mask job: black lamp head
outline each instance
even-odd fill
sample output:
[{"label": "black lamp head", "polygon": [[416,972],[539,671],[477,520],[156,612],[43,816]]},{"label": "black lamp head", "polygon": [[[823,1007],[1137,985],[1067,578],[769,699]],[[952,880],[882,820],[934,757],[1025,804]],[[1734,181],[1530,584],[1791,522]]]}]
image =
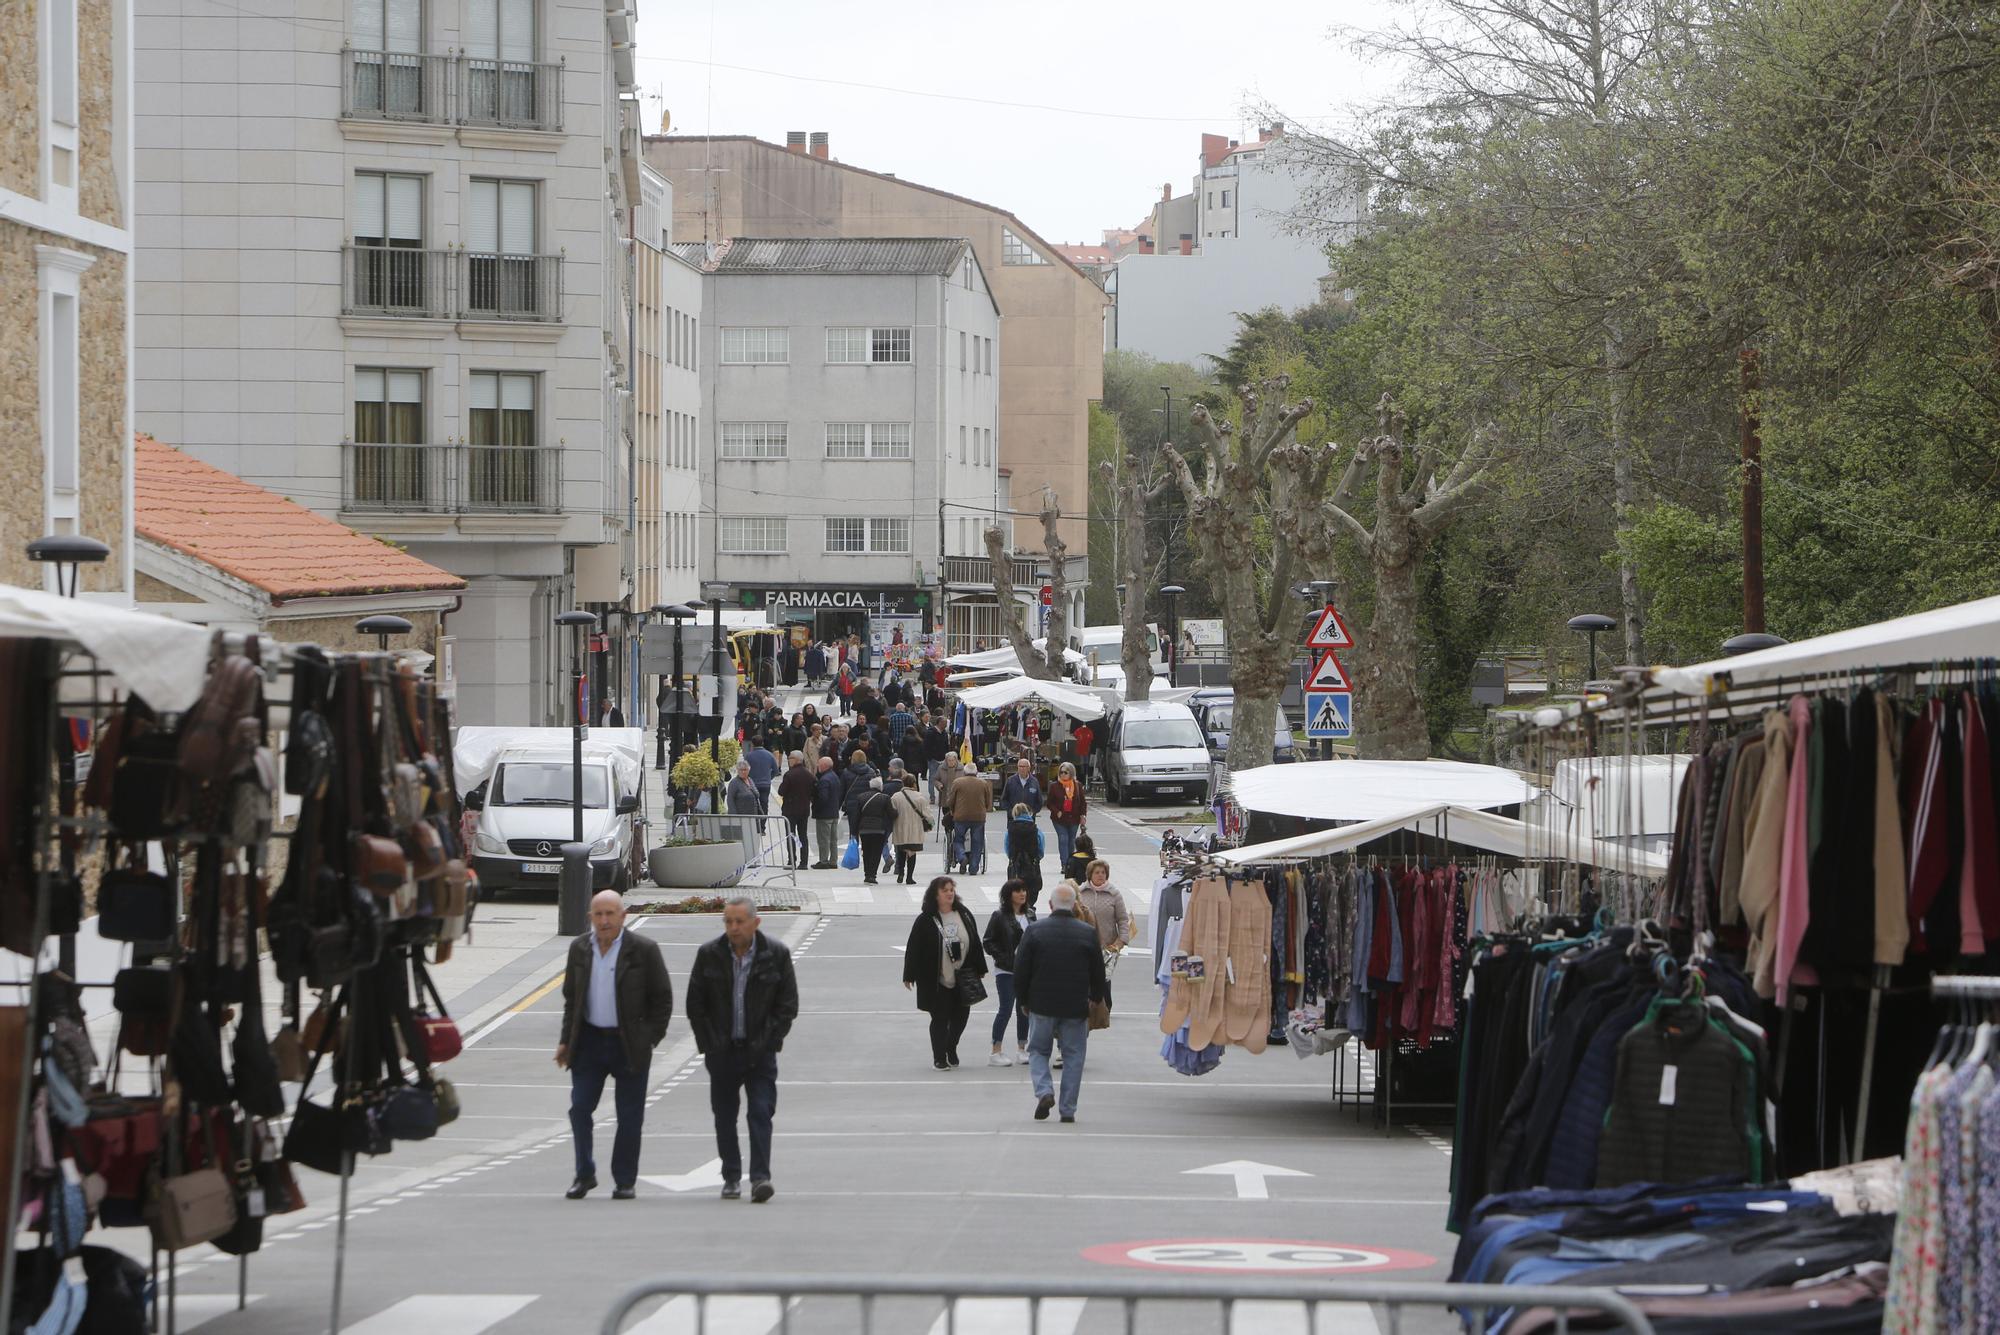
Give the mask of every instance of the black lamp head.
[{"label": "black lamp head", "polygon": [[1762,632],[1750,632],[1734,636],[1723,642],[1722,647],[1724,655],[1732,657],[1755,652],[1787,644],[1787,640],[1782,637]]},{"label": "black lamp head", "polygon": [[596,615],[583,610],[570,610],[558,614],[554,619],[556,625],[569,628],[594,627],[599,623]]},{"label": "black lamp head", "polygon": [[371,615],[356,622],[355,629],[358,633],[381,636],[407,634],[413,632],[414,626],[410,620],[397,615],[384,613]]},{"label": "black lamp head", "polygon": [[1617,623],[1613,618],[1600,614],[1583,614],[1570,618],[1566,624],[1568,628],[1579,633],[1589,633],[1607,631],[1614,628]]},{"label": "black lamp head", "polygon": [[105,543],[82,535],[68,534],[54,534],[31,540],[25,546],[28,559],[36,562],[66,564],[93,564],[105,561],[110,553],[110,547]]}]

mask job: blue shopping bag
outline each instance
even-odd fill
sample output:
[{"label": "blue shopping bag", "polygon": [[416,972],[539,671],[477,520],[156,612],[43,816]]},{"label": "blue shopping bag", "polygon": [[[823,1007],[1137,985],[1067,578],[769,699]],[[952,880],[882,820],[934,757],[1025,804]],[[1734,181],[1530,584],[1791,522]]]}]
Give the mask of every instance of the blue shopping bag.
[{"label": "blue shopping bag", "polygon": [[848,870],[854,870],[860,867],[861,857],[858,837],[850,836],[840,862],[841,867]]}]

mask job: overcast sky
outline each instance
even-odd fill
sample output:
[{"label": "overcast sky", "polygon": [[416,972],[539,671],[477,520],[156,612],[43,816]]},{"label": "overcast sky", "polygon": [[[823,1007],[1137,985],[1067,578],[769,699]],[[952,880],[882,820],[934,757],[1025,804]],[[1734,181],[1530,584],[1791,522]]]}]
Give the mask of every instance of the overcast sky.
[{"label": "overcast sky", "polygon": [[647,95],[647,133],[657,132],[662,98],[676,133],[748,134],[782,143],[787,130],[827,131],[833,157],[1008,208],[1052,242],[1097,242],[1103,229],[1137,224],[1168,180],[1183,193],[1197,170],[1200,133],[1255,139],[1255,108],[1271,105],[1296,122],[1335,128],[1350,107],[1386,90],[1386,74],[1358,60],[1331,28],[1337,21],[1366,27],[1382,20],[1386,0],[1260,0],[1240,5],[1154,3],[1125,8],[1032,0],[995,4],[889,0],[864,5],[808,0],[639,0],[640,86]]}]

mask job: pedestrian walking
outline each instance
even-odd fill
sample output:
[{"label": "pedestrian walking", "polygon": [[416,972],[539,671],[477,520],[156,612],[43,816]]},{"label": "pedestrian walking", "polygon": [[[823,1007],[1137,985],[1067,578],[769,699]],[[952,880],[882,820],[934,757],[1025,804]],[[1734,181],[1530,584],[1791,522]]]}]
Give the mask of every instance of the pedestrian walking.
[{"label": "pedestrian walking", "polygon": [[1032,761],[1025,755],[1016,760],[1015,773],[1006,780],[1001,797],[1003,807],[1010,810],[1017,804],[1027,805],[1032,816],[1038,816],[1044,804],[1044,795],[1040,782],[1034,775]]},{"label": "pedestrian walking", "polygon": [[983,869],[985,858],[985,821],[992,804],[991,785],[979,774],[976,763],[966,765],[947,793],[946,801],[951,813],[953,827],[952,866],[968,874],[976,874]]},{"label": "pedestrian walking", "polygon": [[[1113,955],[1121,954],[1134,936],[1133,920],[1123,894],[1110,883],[1110,866],[1101,860],[1094,860],[1088,865],[1085,882],[1078,889],[1077,902],[1093,922],[1102,949]],[[1110,993],[1108,981],[1103,999],[1109,1005]]]},{"label": "pedestrian walking", "polygon": [[850,836],[858,838],[859,832],[854,824],[860,803],[867,794],[869,780],[877,777],[877,771],[868,764],[866,750],[856,746],[848,755],[848,764],[841,774],[843,813],[848,821]]},{"label": "pedestrian walking", "polygon": [[744,759],[749,764],[751,781],[757,792],[761,811],[768,811],[770,807],[770,796],[773,785],[782,767],[779,757],[771,748],[767,738],[780,730],[774,730],[759,735],[754,743],[746,748]]},{"label": "pedestrian walking", "polygon": [[631,1199],[635,1195],[648,1073],[652,1054],[667,1032],[673,1007],[672,985],[657,942],[625,930],[625,905],[619,892],[606,890],[594,896],[589,908],[590,928],[570,944],[562,986],[563,1016],[554,1062],[569,1073],[571,1082],[570,1122],[574,1140],[575,1176],[565,1198],[579,1200],[598,1186],[593,1141],[593,1122],[607,1079],[615,1081],[616,1126],[611,1163],[614,1199]]},{"label": "pedestrian walking", "polygon": [[818,849],[818,859],[812,866],[817,869],[829,869],[837,866],[838,825],[842,809],[843,787],[831,757],[823,755],[818,759],[812,810]]},{"label": "pedestrian walking", "polygon": [[1059,768],[1057,780],[1050,786],[1047,799],[1051,822],[1057,837],[1059,866],[1066,868],[1088,809],[1088,802],[1084,785],[1074,764],[1065,761]]},{"label": "pedestrian walking", "polygon": [[753,899],[736,895],[724,902],[723,934],[699,947],[687,983],[687,1018],[710,1079],[711,1101],[723,1178],[722,1199],[740,1199],[743,1165],[737,1130],[738,1102],[747,1100],[750,1143],[749,1176],[753,1203],[766,1203],[772,1198],[771,1138],[777,1095],[777,1056],[800,1008],[790,949],[763,935]]},{"label": "pedestrian walking", "polygon": [[807,869],[809,857],[808,825],[812,817],[817,783],[802,750],[790,752],[790,765],[778,787],[780,810],[787,824],[788,834],[788,863],[799,869]]},{"label": "pedestrian walking", "polygon": [[726,807],[728,814],[761,814],[764,809],[764,801],[752,779],[751,764],[747,758],[737,761],[734,777],[730,780],[725,793]]},{"label": "pedestrian walking", "polygon": [[1043,852],[1043,838],[1032,813],[1025,803],[1016,803],[1012,809],[1005,836],[1005,849],[1008,859],[1008,877],[1022,881],[1027,888],[1029,913],[1031,918],[1042,887],[1041,857]]},{"label": "pedestrian walking", "polygon": [[914,884],[917,858],[925,836],[934,824],[932,807],[922,794],[915,773],[905,773],[900,786],[891,796],[895,811],[892,840],[896,856],[894,877],[898,883]]},{"label": "pedestrian walking", "polygon": [[1058,1100],[1051,1073],[1050,1050],[1059,1044],[1062,1058],[1059,1110],[1062,1122],[1074,1122],[1085,1062],[1090,1001],[1109,1001],[1104,955],[1094,931],[1076,918],[1077,890],[1066,881],[1050,892],[1050,913],[1025,931],[1015,954],[1014,985],[1017,1002],[1029,1007],[1029,1065],[1036,1101],[1033,1118],[1045,1121]]},{"label": "pedestrian walking", "polygon": [[957,1048],[975,999],[984,999],[983,977],[989,970],[973,915],[957,898],[956,883],[950,876],[938,876],[929,883],[904,951],[904,986],[915,991],[917,1008],[927,1012],[934,1069],[943,1071],[959,1067]]},{"label": "pedestrian walking", "polygon": [[921,729],[926,755],[926,774],[931,797],[937,802],[943,789],[940,785],[940,773],[947,756],[955,754],[945,720],[940,711],[933,709]]},{"label": "pedestrian walking", "polygon": [[865,792],[856,808],[853,823],[855,832],[861,843],[861,863],[865,884],[878,884],[878,871],[883,864],[883,854],[895,823],[895,811],[881,776],[869,778]]},{"label": "pedestrian walking", "polygon": [[[1008,879],[1000,888],[998,906],[990,916],[981,940],[992,968],[998,1009],[992,1027],[989,1066],[1002,1067],[1027,1063],[1028,1012],[1016,995],[1014,970],[1017,950],[1027,924],[1028,898],[1026,886],[1017,879]],[[1017,1059],[1009,1059],[1004,1051],[1010,1011],[1015,1024]]]},{"label": "pedestrian walking", "polygon": [[1087,833],[1079,833],[1070,854],[1063,860],[1059,869],[1061,877],[1081,885],[1087,882],[1089,867],[1097,858],[1093,838]]}]

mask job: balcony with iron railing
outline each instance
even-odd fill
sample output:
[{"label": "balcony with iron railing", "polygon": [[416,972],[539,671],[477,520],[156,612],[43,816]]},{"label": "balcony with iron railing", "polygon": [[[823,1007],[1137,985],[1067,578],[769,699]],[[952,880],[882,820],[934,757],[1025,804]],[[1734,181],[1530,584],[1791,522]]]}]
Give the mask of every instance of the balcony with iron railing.
[{"label": "balcony with iron railing", "polygon": [[[992,565],[987,556],[948,556],[943,557],[944,577],[946,584],[973,584],[990,586],[992,582]],[[1038,569],[1042,567],[1032,558],[1016,558],[1011,561],[1010,579],[1017,589],[1031,589],[1039,586]]]},{"label": "balcony with iron railing", "polygon": [[561,510],[561,448],[541,446],[490,446],[459,444],[387,444],[342,442],[342,509],[349,512],[438,514],[555,513]]},{"label": "balcony with iron railing", "polygon": [[462,54],[433,54],[347,48],[342,51],[342,117],[352,119],[549,132],[562,130],[562,63],[503,59]]},{"label": "balcony with iron railing", "polygon": [[560,318],[562,299],[562,256],[515,254],[354,243],[343,247],[343,315],[443,320],[553,321]]}]

